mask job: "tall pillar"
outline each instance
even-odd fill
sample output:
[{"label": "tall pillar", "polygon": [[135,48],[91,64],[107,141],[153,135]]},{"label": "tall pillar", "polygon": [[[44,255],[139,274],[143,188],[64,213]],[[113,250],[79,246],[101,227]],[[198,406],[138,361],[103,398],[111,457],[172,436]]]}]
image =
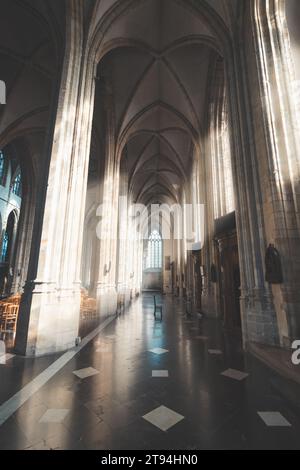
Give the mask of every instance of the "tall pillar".
[{"label": "tall pillar", "polygon": [[[16,253],[13,265],[13,277],[11,289],[11,293],[15,294],[20,292],[22,287],[25,283],[27,278],[27,271],[29,262],[31,241],[32,241],[33,224],[34,216],[36,193],[36,175],[33,174],[33,170],[30,174],[27,167],[27,174],[28,180],[25,180],[26,185],[23,185],[23,191],[25,192],[22,196],[22,204],[20,214],[20,218],[18,222],[18,232],[16,242]],[[29,177],[31,181],[29,185]],[[26,191],[24,191],[24,186]]]},{"label": "tall pillar", "polygon": [[27,280],[21,302],[15,347],[17,352],[28,355],[41,355],[64,350],[74,346],[78,333],[80,313],[80,270],[85,204],[94,98],[94,64],[87,56],[83,48],[83,3],[72,0],[68,0],[66,48],[54,129],[53,142],[51,146],[48,179],[45,188],[40,188],[45,194],[45,199],[39,198]]},{"label": "tall pillar", "polygon": [[[273,345],[278,344],[278,331],[275,308],[271,291],[264,278],[265,268],[264,263],[267,241],[267,237],[262,202],[262,188],[259,179],[258,161],[259,157],[258,148],[253,145],[253,137],[254,133],[253,124],[253,104],[249,99],[249,93],[250,87],[248,79],[245,73],[247,69],[245,62],[247,56],[237,43],[227,66],[227,86],[229,102],[229,117],[231,144],[233,177],[235,192],[236,214],[241,284],[241,295],[240,299],[242,328],[244,347],[250,341]],[[253,83],[250,89],[254,89]]]},{"label": "tall pillar", "polygon": [[120,177],[120,193],[119,216],[119,220],[118,233],[119,237],[118,244],[118,291],[119,299],[126,308],[129,304],[130,300],[130,268],[129,264],[131,259],[129,251],[130,235],[130,227],[128,219],[128,173],[127,168],[122,167]]},{"label": "tall pillar", "polygon": [[98,236],[100,239],[100,258],[97,288],[97,307],[98,313],[102,316],[114,315],[117,311],[117,266],[118,244],[118,219],[119,179],[120,169],[115,160],[115,146],[112,99],[111,94],[107,93],[106,98],[106,117],[107,121],[106,130],[106,156],[103,185],[102,214],[97,214],[102,216],[102,220],[99,227]]},{"label": "tall pillar", "polygon": [[[211,160],[213,149],[213,139],[206,139],[203,145],[203,152],[206,157],[200,159],[200,189],[201,193],[200,200],[202,204],[205,204],[204,213],[204,245],[201,254],[201,261],[203,266],[205,266],[205,274],[202,278],[202,297],[201,301],[203,314],[204,313],[209,316],[218,316],[220,313],[220,309],[217,300],[218,299],[216,285],[211,282],[211,268],[212,264],[217,265],[214,250],[214,221],[215,217],[214,212],[214,190]],[[209,135],[213,135],[211,131]]]},{"label": "tall pillar", "polygon": [[134,272],[135,292],[136,296],[140,295],[141,291],[142,283],[142,271],[143,265],[142,267],[143,255],[143,240],[141,237],[141,233],[137,241],[137,248],[135,252],[136,253],[135,266]]},{"label": "tall pillar", "polygon": [[292,58],[285,15],[286,2],[267,0],[263,2],[253,1],[252,20],[257,79],[258,83],[257,96],[253,89],[254,99],[259,97],[261,104],[261,118],[255,122],[260,123],[260,128],[256,127],[256,140],[259,140],[261,151],[259,161],[267,237],[267,243],[274,243],[281,256],[283,271],[283,283],[279,285],[272,285],[271,289],[275,305],[279,329],[280,343],[285,346],[289,346],[292,341],[300,337],[300,291],[299,287],[300,263],[300,198],[299,187],[300,175],[299,126],[296,106],[297,98],[293,84]]}]

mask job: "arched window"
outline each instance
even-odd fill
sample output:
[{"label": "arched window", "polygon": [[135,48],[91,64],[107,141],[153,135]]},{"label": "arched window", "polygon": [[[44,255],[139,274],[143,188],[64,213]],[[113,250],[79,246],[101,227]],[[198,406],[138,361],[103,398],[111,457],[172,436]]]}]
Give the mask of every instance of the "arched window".
[{"label": "arched window", "polygon": [[7,232],[5,232],[5,233],[2,244],[1,257],[1,262],[5,263],[7,260],[8,250],[9,240],[9,236]]},{"label": "arched window", "polygon": [[5,263],[9,262],[11,255],[13,247],[14,233],[17,222],[17,218],[16,214],[13,210],[9,215],[7,222],[6,230],[3,238],[1,252],[1,263]]},{"label": "arched window", "polygon": [[21,197],[22,189],[21,173],[19,171],[13,181],[12,186],[12,191],[16,196]]},{"label": "arched window", "polygon": [[154,230],[151,234],[148,240],[148,248],[147,253],[146,268],[149,269],[161,269],[162,267],[162,240],[160,235],[158,231]]},{"label": "arched window", "polygon": [[6,170],[7,168],[5,155],[4,155],[3,151],[0,150],[0,185],[5,186],[6,178]]}]

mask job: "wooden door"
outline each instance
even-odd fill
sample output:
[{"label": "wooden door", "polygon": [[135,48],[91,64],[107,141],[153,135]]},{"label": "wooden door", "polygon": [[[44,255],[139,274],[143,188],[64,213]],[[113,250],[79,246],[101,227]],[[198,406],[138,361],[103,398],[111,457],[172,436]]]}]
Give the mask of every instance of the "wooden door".
[{"label": "wooden door", "polygon": [[221,307],[224,324],[225,327],[230,328],[241,328],[240,301],[240,278],[239,259],[237,237],[236,231],[224,235],[218,239],[219,256],[220,300]]}]

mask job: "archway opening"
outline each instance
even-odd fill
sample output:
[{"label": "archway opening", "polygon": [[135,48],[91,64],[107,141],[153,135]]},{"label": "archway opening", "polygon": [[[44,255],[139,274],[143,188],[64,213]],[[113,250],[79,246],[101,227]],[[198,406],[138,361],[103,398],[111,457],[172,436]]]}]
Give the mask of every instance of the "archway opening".
[{"label": "archway opening", "polygon": [[[142,37],[139,28],[132,28],[132,24],[146,25],[150,16],[136,5],[127,15],[116,17],[102,40],[96,55],[99,60],[96,71],[90,162],[94,162],[99,171],[95,176],[93,190],[90,177],[88,183],[82,261],[82,286],[87,294],[95,300],[97,313],[109,315],[135,297],[141,290],[152,289],[185,297],[194,302],[194,309],[198,312],[202,309],[202,293],[206,296],[203,306],[212,315],[221,317],[218,289],[211,286],[210,265],[216,263],[213,242],[213,226],[216,219],[234,210],[232,169],[230,163],[232,158],[228,127],[228,110],[226,96],[225,63],[216,38],[198,15],[191,15],[183,4],[173,3],[174,16],[170,17],[161,2],[147,2],[147,11],[159,21],[154,21],[155,34],[144,27]],[[132,204],[145,207],[149,211],[151,205],[166,205],[172,213],[172,207],[178,205],[182,214],[179,223],[174,225],[173,232],[181,230],[181,237],[166,239],[161,233],[159,222],[156,229],[162,240],[153,240],[141,232],[138,240],[130,240],[133,227],[128,215]],[[191,254],[200,238],[201,205],[207,204],[210,230],[205,241],[203,235],[201,248],[195,260]],[[195,228],[194,239],[188,240],[187,234],[191,228],[186,224],[189,211],[185,206],[192,206],[191,218]],[[159,263],[153,262],[159,256],[151,246],[155,244],[161,247]],[[188,31],[180,21],[185,15],[190,25]]]},{"label": "archway opening", "polygon": [[20,295],[12,296],[13,285],[16,273],[17,238],[19,226],[19,219],[22,203],[22,177],[21,168],[18,159],[7,149],[0,152],[0,213],[1,217],[0,258],[0,294],[1,298],[0,311],[0,339],[5,340],[7,347],[12,347],[14,343],[19,307]]},{"label": "archway opening", "polygon": [[17,159],[10,156],[2,151],[0,162],[0,208],[2,224],[1,241],[0,276],[0,291],[1,299],[10,296],[14,277],[17,245],[16,242],[19,223],[19,219],[22,203],[22,179],[21,168]]},{"label": "archway opening", "polygon": [[163,285],[163,241],[161,235],[158,230],[153,230],[150,235],[148,239],[144,241],[144,254],[143,258],[144,262],[143,271],[143,291],[162,291]]}]

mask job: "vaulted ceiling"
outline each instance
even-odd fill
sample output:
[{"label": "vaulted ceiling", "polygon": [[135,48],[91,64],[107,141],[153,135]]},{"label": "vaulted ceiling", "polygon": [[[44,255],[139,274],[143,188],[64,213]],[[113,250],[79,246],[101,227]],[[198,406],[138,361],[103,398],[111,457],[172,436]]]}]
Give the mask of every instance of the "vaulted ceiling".
[{"label": "vaulted ceiling", "polygon": [[64,48],[60,47],[65,37],[65,6],[63,1],[59,0],[44,1],[38,0],[1,0],[0,27],[0,50],[1,78],[6,84],[8,105],[0,108],[0,131],[1,137],[8,135],[8,140],[22,133],[38,132],[46,128],[48,122],[49,108],[54,82],[58,79]]},{"label": "vaulted ceiling", "polygon": [[0,31],[0,49],[1,77],[7,85],[9,104],[0,110],[0,136],[9,135],[12,128],[18,135],[47,129],[52,86],[58,85],[64,49],[65,33],[68,15],[67,5],[82,6],[87,45],[101,24],[99,48],[102,52],[98,72],[110,85],[114,99],[115,123],[117,131],[118,150],[127,161],[130,188],[133,198],[146,201],[170,198],[176,201],[179,187],[183,185],[189,174],[193,152],[201,150],[201,141],[208,101],[208,90],[215,62],[222,52],[219,31],[231,31],[236,18],[239,0],[76,0],[72,2],[65,0],[1,0]]},{"label": "vaulted ceiling", "polygon": [[[98,74],[110,85],[114,102],[115,124],[117,131],[118,149],[126,160],[129,176],[129,188],[134,199],[148,203],[154,201],[177,200],[180,188],[189,176],[194,152],[201,152],[201,138],[208,106],[208,94],[215,63],[221,58],[214,29],[204,16],[195,13],[192,8],[187,8],[187,2],[175,0],[147,0],[137,2],[106,29],[102,42],[102,48],[108,51],[101,61]],[[208,9],[215,8],[219,19],[228,25],[233,20],[236,2],[213,1],[205,2]],[[98,3],[98,10],[92,25],[97,23],[101,17],[116,2],[103,0]]]}]

